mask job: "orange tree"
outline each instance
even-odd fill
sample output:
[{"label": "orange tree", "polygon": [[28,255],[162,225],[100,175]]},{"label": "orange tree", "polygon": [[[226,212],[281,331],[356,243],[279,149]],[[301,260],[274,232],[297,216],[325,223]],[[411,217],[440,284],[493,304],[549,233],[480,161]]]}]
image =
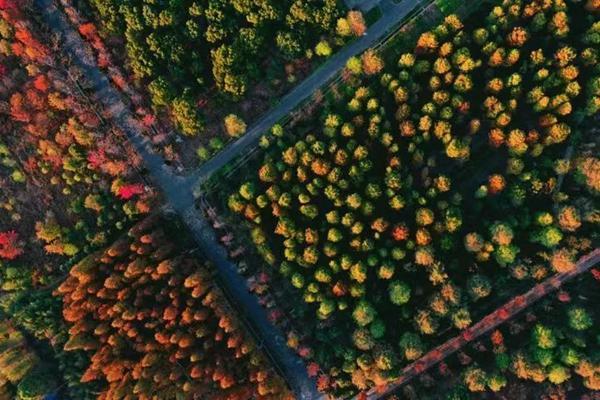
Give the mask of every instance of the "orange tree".
[{"label": "orange tree", "polygon": [[67,279],[55,292],[62,297],[64,318],[71,325],[65,351],[82,350],[91,353],[91,363],[82,377],[83,382],[95,381],[106,382],[105,390],[99,395],[99,399],[130,398],[150,399],[155,397],[168,398],[199,396],[204,399],[286,399],[287,389],[281,378],[273,371],[264,355],[239,321],[212,278],[210,266],[194,257],[168,239],[175,232],[166,222],[157,217],[150,217],[131,228],[128,234],[103,251],[93,253],[73,267]]}]

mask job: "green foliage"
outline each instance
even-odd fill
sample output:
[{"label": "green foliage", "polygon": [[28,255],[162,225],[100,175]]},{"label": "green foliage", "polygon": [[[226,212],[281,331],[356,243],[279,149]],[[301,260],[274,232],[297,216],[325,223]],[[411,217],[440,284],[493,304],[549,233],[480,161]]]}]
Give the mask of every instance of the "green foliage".
[{"label": "green foliage", "polygon": [[[398,334],[403,340],[393,350],[398,359],[413,360],[424,352],[426,346],[414,339],[427,338],[427,348],[437,343],[440,332],[470,327],[491,305],[511,296],[528,279],[543,280],[551,267],[560,272],[573,267],[575,260],[593,248],[597,219],[582,209],[595,202],[588,188],[593,187],[595,161],[582,157],[560,168],[564,183],[558,192],[555,166],[563,156],[572,135],[578,130],[580,143],[589,142],[590,119],[569,117],[577,102],[573,100],[596,68],[582,61],[591,57],[579,34],[589,28],[591,17],[569,32],[555,25],[536,30],[541,14],[549,21],[554,18],[554,7],[510,0],[480,9],[476,17],[463,23],[454,15],[447,15],[439,25],[421,34],[413,48],[388,46],[348,60],[343,81],[321,97],[318,107],[307,111],[299,122],[292,122],[270,141],[250,178],[239,178],[242,192],[251,181],[251,194],[230,197],[228,206],[248,223],[250,233],[260,227],[260,246],[268,246],[275,264],[286,261],[280,275],[299,289],[299,297],[290,299],[290,304],[305,300],[302,329],[329,381],[330,395],[341,398],[391,379],[387,343]],[[534,336],[540,352],[527,354],[527,379],[538,380],[546,374],[541,361],[548,367],[562,358],[558,334],[538,328]],[[471,391],[502,391],[507,382],[503,374],[523,367],[512,354],[498,357],[498,370],[487,372],[477,366],[463,382]],[[560,6],[576,17],[585,13],[582,3],[568,2]],[[348,36],[350,20],[335,22],[340,33]],[[332,329],[354,333],[349,337],[328,335]],[[572,353],[565,356],[572,363],[577,358]],[[315,321],[314,312],[328,322]],[[494,346],[494,351],[503,352],[502,344]],[[419,334],[404,335],[409,328]],[[587,336],[590,327],[577,333]],[[386,356],[378,359],[382,347]]]},{"label": "green foliage", "polygon": [[391,302],[396,305],[400,305],[404,304],[408,302],[410,298],[411,289],[406,283],[399,281],[391,281],[388,288],[389,297]]},{"label": "green foliage", "polygon": [[468,290],[470,295],[476,300],[489,296],[492,290],[492,286],[488,278],[483,275],[477,274],[469,278],[467,285]]},{"label": "green foliage", "polygon": [[573,307],[568,310],[568,320],[569,326],[573,329],[577,331],[582,331],[592,327],[593,321],[591,317],[587,311],[583,308],[577,307]]},{"label": "green foliage", "polygon": [[359,326],[363,327],[371,323],[375,319],[376,313],[375,309],[365,300],[360,300],[356,306],[352,314],[355,321]]},{"label": "green foliage", "polygon": [[193,104],[192,100],[187,97],[178,97],[173,100],[172,103],[171,111],[174,121],[178,127],[185,135],[194,136],[201,132],[203,128],[203,122],[196,108]]},{"label": "green foliage", "polygon": [[424,350],[424,346],[420,338],[417,334],[409,332],[405,332],[402,336],[399,342],[399,346],[406,360],[410,361],[415,360],[423,354]]},{"label": "green foliage", "polygon": [[541,324],[537,324],[534,328],[532,334],[532,340],[539,348],[544,349],[550,349],[556,347],[556,339],[554,333],[551,328],[545,326]]},{"label": "green foliage", "polygon": [[51,394],[57,388],[58,384],[54,374],[50,370],[48,366],[41,366],[36,368],[30,372],[21,380],[17,386],[17,395],[19,399],[26,400],[42,400],[46,396]]},{"label": "green foliage", "polygon": [[[287,0],[278,2],[271,0],[234,1],[230,2],[215,1],[201,2],[189,0],[169,2],[149,2],[137,0],[124,3],[119,0],[89,0],[98,15],[98,21],[105,31],[124,37],[127,58],[135,76],[148,82],[148,89],[156,106],[177,108],[171,111],[175,122],[185,135],[193,135],[201,130],[201,120],[191,100],[175,98],[181,92],[200,93],[209,89],[215,83],[220,92],[233,99],[240,99],[248,91],[250,83],[269,76],[264,67],[265,61],[297,58],[317,43],[321,35],[334,34],[336,21],[341,13],[341,5],[335,0],[326,0],[315,4]],[[274,48],[280,51],[273,54]]]}]

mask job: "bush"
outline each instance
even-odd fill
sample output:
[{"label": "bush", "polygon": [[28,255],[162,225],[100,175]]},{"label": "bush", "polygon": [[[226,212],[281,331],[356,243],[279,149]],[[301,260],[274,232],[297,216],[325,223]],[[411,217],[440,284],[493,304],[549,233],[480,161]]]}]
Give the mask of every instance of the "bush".
[{"label": "bush", "polygon": [[332,54],[332,50],[328,42],[323,40],[316,45],[315,50],[315,54],[322,57],[328,57]]},{"label": "bush", "polygon": [[245,122],[235,114],[230,114],[225,117],[224,122],[225,130],[228,135],[235,138],[242,136],[246,131],[247,126]]},{"label": "bush", "polygon": [[198,157],[201,161],[205,161],[209,159],[211,157],[211,153],[209,149],[208,149],[204,146],[200,145],[202,146],[199,146],[196,152]]}]

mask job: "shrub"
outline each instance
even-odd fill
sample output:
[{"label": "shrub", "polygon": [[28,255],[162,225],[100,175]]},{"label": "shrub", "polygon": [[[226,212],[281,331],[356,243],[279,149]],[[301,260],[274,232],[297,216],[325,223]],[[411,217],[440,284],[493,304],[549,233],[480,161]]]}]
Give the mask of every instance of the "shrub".
[{"label": "shrub", "polygon": [[246,131],[247,126],[245,122],[241,118],[234,114],[228,114],[224,119],[224,124],[226,133],[231,137],[237,138],[243,135]]}]

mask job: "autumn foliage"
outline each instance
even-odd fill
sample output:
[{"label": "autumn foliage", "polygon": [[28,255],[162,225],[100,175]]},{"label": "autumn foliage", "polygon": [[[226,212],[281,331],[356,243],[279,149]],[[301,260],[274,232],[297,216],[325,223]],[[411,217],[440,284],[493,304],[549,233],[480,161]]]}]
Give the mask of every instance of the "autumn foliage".
[{"label": "autumn foliage", "polygon": [[[440,332],[450,328],[469,339],[476,312],[522,281],[541,281],[554,273],[570,273],[580,257],[595,246],[599,220],[596,205],[600,179],[595,132],[600,100],[597,47],[600,24],[585,9],[584,2],[507,0],[483,5],[464,23],[454,14],[442,16],[439,24],[418,35],[398,33],[400,39],[348,60],[344,78],[321,106],[298,122],[276,127],[265,137],[263,158],[252,162],[249,175],[230,178],[239,188],[226,199],[215,193],[215,204],[224,204],[249,228],[247,237],[275,279],[287,280],[296,292],[279,296],[279,307],[293,309],[293,318],[302,313],[302,325],[289,333],[288,344],[301,356],[317,363],[322,370],[321,389],[339,399],[385,384],[395,373],[424,353],[425,342],[435,343]],[[468,376],[474,388],[483,388],[476,370]],[[566,160],[570,146],[575,156]],[[413,47],[406,46],[416,36]]]},{"label": "autumn foliage", "polygon": [[127,237],[122,238],[106,249],[92,254],[73,267],[68,278],[57,290],[64,303],[63,313],[65,320],[71,324],[69,341],[64,345],[67,350],[84,350],[92,353],[91,364],[83,376],[83,381],[106,380],[109,384],[99,399],[110,399],[134,396],[143,399],[198,395],[204,399],[244,400],[249,398],[266,399],[280,399],[285,396],[286,389],[282,381],[267,365],[267,361],[243,327],[213,279],[209,266],[187,255],[181,255],[181,248],[169,240],[164,221],[152,216],[132,228]]},{"label": "autumn foliage", "polygon": [[8,260],[12,260],[16,258],[24,252],[18,240],[18,234],[14,231],[8,231],[6,232],[0,232],[0,258]]}]

